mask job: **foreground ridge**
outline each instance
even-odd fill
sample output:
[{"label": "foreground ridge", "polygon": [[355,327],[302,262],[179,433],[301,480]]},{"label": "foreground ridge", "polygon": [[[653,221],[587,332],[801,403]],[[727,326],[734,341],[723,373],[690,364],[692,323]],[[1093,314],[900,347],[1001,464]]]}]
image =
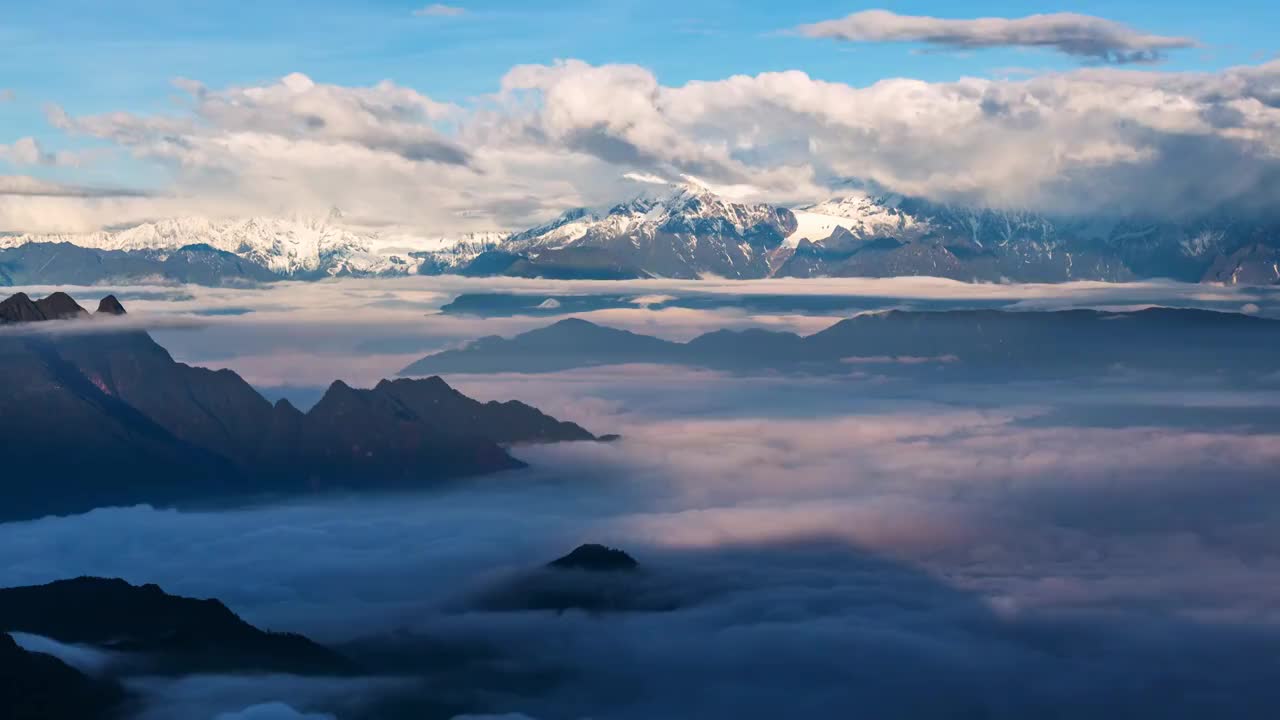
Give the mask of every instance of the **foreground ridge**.
[{"label": "foreground ridge", "polygon": [[[95,332],[0,334],[0,432],[10,480],[0,490],[0,521],[87,510],[104,505],[183,502],[322,491],[412,488],[448,479],[523,467],[504,447],[515,444],[597,440],[593,434],[573,423],[558,420],[520,402],[477,402],[438,379],[384,381],[371,389],[355,389],[337,380],[312,409],[303,413],[284,400],[273,405],[234,372],[193,367],[175,361],[148,334],[129,325],[95,327]],[[5,326],[92,318],[68,296],[58,293],[37,302],[20,293],[0,303]],[[116,298],[103,298],[97,314],[115,317],[127,312]]]}]

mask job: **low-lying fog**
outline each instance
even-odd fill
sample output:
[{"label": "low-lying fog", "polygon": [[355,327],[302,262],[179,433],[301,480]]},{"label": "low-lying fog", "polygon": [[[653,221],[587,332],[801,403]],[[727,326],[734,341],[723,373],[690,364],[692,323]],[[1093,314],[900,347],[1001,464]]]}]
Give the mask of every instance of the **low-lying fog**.
[{"label": "low-lying fog", "polygon": [[[0,585],[28,584],[87,573],[157,583],[172,593],[217,598],[258,626],[304,633],[357,655],[372,668],[370,677],[339,681],[275,677],[206,677],[138,680],[154,718],[443,717],[478,715],[542,718],[781,718],[1275,717],[1280,708],[1280,501],[1280,390],[1238,390],[1195,379],[1174,383],[1127,375],[1085,384],[931,385],[876,378],[744,378],[703,371],[631,366],[551,374],[449,377],[454,386],[479,399],[519,398],[598,433],[622,433],[621,442],[518,448],[530,468],[407,496],[317,499],[269,507],[199,512],[131,508],[99,510],[79,517],[0,525]],[[281,309],[270,323],[248,319],[284,296],[272,290],[243,322],[219,320],[203,330],[157,333],[178,359],[234,367],[259,385],[319,386],[336,375],[368,381],[403,365],[395,351],[349,366],[365,310],[332,298],[309,309]],[[584,541],[617,545],[639,559],[643,573],[625,586],[627,613],[529,610],[494,602],[534,569]],[[369,326],[388,338],[392,326],[447,341],[550,323],[547,318],[427,318],[417,305],[391,321],[371,311]],[[669,337],[743,323],[825,327],[825,317],[743,317],[721,309],[649,318],[639,309],[610,316],[619,324],[660,326]],[[253,304],[252,291],[210,291],[235,300],[139,298],[132,304],[159,317],[168,303]],[[294,336],[281,337],[278,328],[294,312],[311,315]],[[308,365],[327,338],[347,349]]]}]

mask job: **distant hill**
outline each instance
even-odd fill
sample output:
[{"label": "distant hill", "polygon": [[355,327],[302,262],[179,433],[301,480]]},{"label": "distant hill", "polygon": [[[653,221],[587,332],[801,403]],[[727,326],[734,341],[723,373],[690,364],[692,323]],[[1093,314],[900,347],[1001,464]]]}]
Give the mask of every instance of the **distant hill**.
[{"label": "distant hill", "polygon": [[808,337],[765,330],[715,331],[681,344],[571,318],[511,338],[485,337],[460,348],[430,355],[404,368],[403,376],[445,373],[549,372],[582,367],[631,363],[686,365],[733,371],[775,370],[797,373],[844,374],[857,371],[881,373],[930,373],[930,378],[1061,376],[1098,373],[1117,367],[1157,372],[1194,373],[1270,373],[1280,366],[1280,321],[1239,314],[1175,308],[1154,308],[1129,312],[1081,311],[1023,312],[993,310],[893,311],[856,315]]}]

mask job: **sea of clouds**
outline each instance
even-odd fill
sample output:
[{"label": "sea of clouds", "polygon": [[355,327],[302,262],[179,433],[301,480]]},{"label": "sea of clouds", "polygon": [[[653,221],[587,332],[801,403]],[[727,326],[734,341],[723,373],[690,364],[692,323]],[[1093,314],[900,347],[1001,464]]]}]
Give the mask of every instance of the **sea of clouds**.
[{"label": "sea of clouds", "polygon": [[[841,378],[742,377],[702,370],[625,366],[540,375],[453,376],[448,381],[480,400],[519,398],[598,433],[621,433],[621,442],[515,448],[531,467],[406,495],[314,498],[277,505],[215,510],[119,508],[0,526],[0,586],[31,584],[85,573],[159,584],[173,594],[219,598],[259,627],[305,633],[359,658],[369,676],[339,681],[278,676],[141,678],[130,682],[148,700],[143,717],[243,720],[492,716],[541,718],[778,718],[1274,717],[1280,706],[1280,537],[1280,490],[1274,470],[1280,462],[1280,390],[1232,388],[1206,380],[1109,376],[1086,382],[940,386],[862,373]],[[407,289],[346,282],[281,290],[182,290],[189,298],[137,294],[125,304],[141,316],[212,318],[202,328],[157,332],[180,359],[196,361],[209,352],[261,385],[280,385],[315,347],[352,347],[297,371],[307,385],[343,366],[360,379],[395,371],[398,353],[344,366],[358,344],[396,329],[448,342],[548,323],[548,318],[467,318],[433,314],[457,289]],[[583,541],[622,546],[642,563],[627,612],[523,610],[511,588]],[[807,322],[713,310],[651,317],[638,310],[611,311],[610,323],[682,337],[726,324],[782,324],[802,331]],[[1142,287],[1019,289],[1018,302],[1088,304],[1143,302],[1170,290]],[[107,659],[43,645],[98,668]],[[1237,302],[1232,290],[1198,288],[1214,301]],[[199,314],[235,305],[254,308],[243,316]],[[573,580],[608,589],[615,578]]]}]

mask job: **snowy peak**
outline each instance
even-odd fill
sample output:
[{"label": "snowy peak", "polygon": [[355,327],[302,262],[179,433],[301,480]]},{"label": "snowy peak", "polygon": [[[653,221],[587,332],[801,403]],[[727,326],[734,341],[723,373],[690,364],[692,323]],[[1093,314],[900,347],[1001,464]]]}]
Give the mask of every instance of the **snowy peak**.
[{"label": "snowy peak", "polygon": [[790,210],[769,205],[734,202],[701,185],[689,183],[642,195],[602,209],[576,208],[543,225],[512,236],[497,261],[501,270],[486,264],[485,271],[560,277],[649,276],[696,278],[708,274],[729,277],[765,277],[771,272],[772,254],[795,229],[796,219]]},{"label": "snowy peak", "polygon": [[657,219],[665,230],[672,232],[703,232],[708,231],[746,235],[758,226],[775,226],[784,237],[790,232],[789,225],[794,221],[790,211],[764,204],[746,204],[731,202],[705,188],[693,185],[681,186],[663,202],[648,213],[649,217]]},{"label": "snowy peak", "polygon": [[797,221],[797,228],[787,239],[787,245],[795,247],[803,238],[815,243],[828,238],[838,229],[842,228],[858,239],[867,240],[922,232],[928,229],[928,223],[900,207],[903,198],[896,196],[876,196],[860,193],[855,193],[794,210]]},{"label": "snowy peak", "polygon": [[284,278],[309,278],[331,276],[367,276],[413,274],[425,268],[436,273],[465,263],[504,242],[506,232],[476,232],[453,236],[424,237],[413,235],[385,236],[375,232],[362,231],[342,225],[342,213],[334,208],[326,216],[297,216],[285,218],[257,217],[229,220],[217,220],[200,217],[168,218],[125,228],[78,234],[23,235],[0,237],[0,248],[14,248],[33,243],[66,243],[95,250],[140,253],[162,258],[184,248],[204,247],[236,256]]},{"label": "snowy peak", "polygon": [[705,236],[735,236],[742,238],[771,230],[783,237],[793,231],[794,217],[789,210],[765,204],[745,204],[728,201],[708,188],[692,183],[681,183],[663,194],[646,193],[604,209],[576,208],[563,213],[553,221],[512,236],[509,241],[513,249],[560,249],[577,245],[603,244],[626,234],[638,234],[651,237],[659,233]]},{"label": "snowy peak", "polygon": [[377,273],[388,263],[374,251],[375,238],[353,232],[331,222],[331,218],[251,218],[223,221],[197,217],[163,219],[123,229],[81,234],[46,235],[23,235],[0,240],[5,246],[16,246],[33,242],[65,242],[87,248],[121,251],[172,251],[195,245],[203,245],[244,258],[282,276],[369,271]]}]

